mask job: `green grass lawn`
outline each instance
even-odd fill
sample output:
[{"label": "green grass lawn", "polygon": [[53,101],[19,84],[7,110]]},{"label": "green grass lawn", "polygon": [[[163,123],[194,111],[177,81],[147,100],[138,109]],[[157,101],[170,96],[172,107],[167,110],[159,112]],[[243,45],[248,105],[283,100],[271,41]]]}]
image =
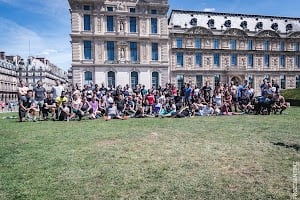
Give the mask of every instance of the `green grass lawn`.
[{"label": "green grass lawn", "polygon": [[291,199],[293,188],[293,162],[300,162],[300,150],[285,147],[296,147],[300,145],[300,107],[290,107],[285,115],[258,116],[252,115],[208,117],[201,117],[181,119],[161,119],[157,118],[145,119],[114,120],[106,122],[102,120],[89,120],[65,122],[31,122],[19,123],[14,119],[2,119],[3,117],[17,114],[0,114],[0,199],[123,199],[285,199]]}]

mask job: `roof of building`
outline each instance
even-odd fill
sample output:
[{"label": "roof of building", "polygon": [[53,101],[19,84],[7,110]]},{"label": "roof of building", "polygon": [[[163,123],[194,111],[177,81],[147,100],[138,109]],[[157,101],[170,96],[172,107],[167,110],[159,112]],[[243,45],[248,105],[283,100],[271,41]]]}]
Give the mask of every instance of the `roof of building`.
[{"label": "roof of building", "polygon": [[176,10],[172,10],[168,22],[169,26],[176,27],[187,28],[191,28],[195,26],[199,26],[207,28],[214,28],[217,30],[225,30],[228,28],[236,28],[244,30],[256,32],[262,30],[272,30],[281,33],[300,31],[300,18],[291,17],[271,16],[260,15],[238,14],[230,13],[210,12],[198,11]]}]

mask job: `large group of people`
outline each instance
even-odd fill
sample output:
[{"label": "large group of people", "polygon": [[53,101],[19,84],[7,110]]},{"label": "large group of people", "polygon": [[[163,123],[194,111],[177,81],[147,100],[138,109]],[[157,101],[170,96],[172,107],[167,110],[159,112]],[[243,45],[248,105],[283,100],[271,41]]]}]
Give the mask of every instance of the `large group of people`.
[{"label": "large group of people", "polygon": [[40,120],[59,120],[64,121],[88,119],[96,119],[101,118],[105,120],[116,119],[122,119],[152,117],[172,117],[177,118],[199,116],[224,115],[259,114],[282,113],[287,107],[284,97],[280,93],[279,86],[273,81],[264,80],[260,86],[261,90],[261,94],[256,95],[251,85],[246,81],[242,84],[232,82],[228,84],[217,83],[213,88],[207,81],[203,87],[198,87],[189,83],[185,83],[181,88],[177,88],[174,84],[167,84],[163,87],[153,88],[147,88],[143,85],[137,85],[133,88],[127,85],[123,87],[119,85],[115,88],[111,87],[107,87],[103,84],[86,84],[81,90],[76,83],[71,91],[66,91],[58,79],[50,91],[46,91],[41,81],[38,81],[36,86],[32,90],[28,88],[22,80],[20,80],[19,89],[19,118],[20,122],[24,122],[29,115],[33,121]]}]

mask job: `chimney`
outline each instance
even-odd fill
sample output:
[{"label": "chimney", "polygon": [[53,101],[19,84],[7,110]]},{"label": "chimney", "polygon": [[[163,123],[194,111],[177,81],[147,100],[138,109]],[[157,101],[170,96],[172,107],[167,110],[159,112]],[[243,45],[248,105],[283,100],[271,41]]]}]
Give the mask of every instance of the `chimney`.
[{"label": "chimney", "polygon": [[6,60],[5,52],[3,51],[1,51],[0,54],[0,59],[2,60]]}]

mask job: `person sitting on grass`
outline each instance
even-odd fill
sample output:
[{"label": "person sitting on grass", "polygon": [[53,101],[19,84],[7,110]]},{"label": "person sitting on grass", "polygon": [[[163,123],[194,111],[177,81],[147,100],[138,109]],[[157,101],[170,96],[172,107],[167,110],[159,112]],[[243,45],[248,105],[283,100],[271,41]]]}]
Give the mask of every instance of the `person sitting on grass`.
[{"label": "person sitting on grass", "polygon": [[58,117],[59,121],[69,121],[71,116],[71,109],[69,105],[68,107],[68,102],[64,101],[63,103],[62,101],[62,105],[58,107],[60,115]]},{"label": "person sitting on grass", "polygon": [[81,113],[81,117],[79,119],[80,121],[82,117],[86,115],[90,115],[89,117],[91,118],[92,111],[92,107],[88,101],[87,102],[87,98],[85,95],[82,99],[82,100],[79,106],[79,110]]},{"label": "person sitting on grass", "polygon": [[91,106],[91,113],[90,111],[91,115],[91,119],[95,119],[100,117],[101,116],[101,112],[98,110],[99,104],[99,103],[96,96],[93,96],[91,101],[89,103]]},{"label": "person sitting on grass", "polygon": [[33,122],[36,122],[36,105],[33,98],[33,92],[32,90],[28,90],[26,95],[20,97],[19,108],[19,120],[20,122],[24,122],[25,121],[25,117],[30,113],[31,114],[33,118]]},{"label": "person sitting on grass", "polygon": [[215,111],[214,112],[214,108],[213,108],[211,103],[208,103],[208,104],[204,106],[202,112],[203,116],[209,116],[213,115]]},{"label": "person sitting on grass", "polygon": [[117,109],[117,108],[114,104],[113,100],[110,99],[108,102],[108,105],[106,109],[106,112],[104,117],[105,121],[107,121],[113,119],[120,119],[122,120],[130,118],[127,116],[121,117],[118,112]]},{"label": "person sitting on grass", "polygon": [[47,94],[46,98],[44,99],[44,103],[42,108],[43,118],[44,120],[48,120],[48,114],[51,113],[51,116],[54,121],[56,117],[55,115],[57,114],[55,114],[56,108],[56,103],[54,97],[53,99],[53,95],[51,91],[48,91]]},{"label": "person sitting on grass", "polygon": [[170,99],[169,101],[168,99],[166,104],[163,104],[162,108],[159,114],[160,117],[171,117],[176,114],[176,105],[174,99]]},{"label": "person sitting on grass", "polygon": [[73,100],[71,105],[73,113],[70,118],[73,119],[74,119],[77,115],[79,118],[80,121],[82,117],[82,114],[80,110],[79,109],[81,102],[80,94],[76,93],[75,93],[73,97]]}]

